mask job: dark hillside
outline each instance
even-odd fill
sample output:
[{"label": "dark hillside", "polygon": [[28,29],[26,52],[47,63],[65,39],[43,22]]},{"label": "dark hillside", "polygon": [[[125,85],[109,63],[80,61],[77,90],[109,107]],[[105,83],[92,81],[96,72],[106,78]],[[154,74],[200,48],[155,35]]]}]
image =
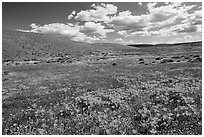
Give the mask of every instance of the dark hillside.
[{"label": "dark hillside", "polygon": [[49,35],[38,34],[32,33],[28,33],[11,31],[7,31],[3,30],[2,41],[3,59],[6,60],[15,60],[32,59],[44,57],[49,57],[54,56],[62,52],[68,54],[74,54],[78,55],[85,50],[92,49],[93,45],[83,43],[79,43],[66,39],[61,40],[60,37],[56,37]]},{"label": "dark hillside", "polygon": [[202,41],[197,41],[199,42],[192,42],[180,43],[166,44],[132,44],[127,46],[138,47],[162,47],[169,46],[167,47],[172,46],[190,46],[188,45],[194,46],[198,46],[202,45]]},{"label": "dark hillside", "polygon": [[33,60],[41,58],[46,58],[71,55],[75,57],[79,57],[83,55],[90,54],[95,51],[102,50],[118,50],[120,51],[124,49],[132,49],[135,47],[128,47],[123,45],[115,44],[99,43],[93,44],[78,42],[73,41],[67,38],[60,35],[54,35],[42,34],[30,33],[22,32],[7,30],[3,30],[2,39],[2,46],[3,54],[2,56],[3,60],[7,61],[26,60]]},{"label": "dark hillside", "polygon": [[[176,46],[182,46],[182,50],[186,49],[185,46],[197,46],[195,45],[201,46],[202,42],[185,43],[167,44],[159,44],[155,45],[147,44],[142,44],[128,45],[128,46],[116,44],[106,43],[96,43],[92,44],[72,41],[66,37],[64,37],[60,35],[55,35],[41,34],[21,32],[8,30],[3,30],[2,39],[2,57],[3,61],[9,61],[32,60],[36,60],[44,58],[60,57],[65,56],[72,56],[76,58],[86,55],[90,55],[94,52],[101,51],[109,52],[107,51],[120,52],[142,52],[144,46],[145,47],[156,47],[153,49],[157,50],[157,46],[159,48],[172,47],[175,51],[178,47],[174,49],[173,47]],[[150,48],[150,52],[152,51]]]}]

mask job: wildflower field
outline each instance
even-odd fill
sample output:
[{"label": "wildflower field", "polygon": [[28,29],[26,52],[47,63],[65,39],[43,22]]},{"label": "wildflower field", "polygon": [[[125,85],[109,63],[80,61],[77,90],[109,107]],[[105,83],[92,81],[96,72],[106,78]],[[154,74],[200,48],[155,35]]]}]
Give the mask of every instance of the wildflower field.
[{"label": "wildflower field", "polygon": [[99,50],[72,60],[68,61],[60,55],[61,59],[55,62],[44,62],[36,64],[8,64],[3,64],[2,85],[2,128],[3,134],[12,135],[45,134],[46,135],[88,135],[92,134],[97,135],[189,135],[202,135],[202,60],[201,45],[178,45],[180,46],[162,47],[153,47],[135,48],[135,50]]}]

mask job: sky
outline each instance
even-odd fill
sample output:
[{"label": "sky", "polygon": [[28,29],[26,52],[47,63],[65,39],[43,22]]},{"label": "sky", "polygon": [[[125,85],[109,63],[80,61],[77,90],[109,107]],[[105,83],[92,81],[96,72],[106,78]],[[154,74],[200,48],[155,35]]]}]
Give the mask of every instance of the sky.
[{"label": "sky", "polygon": [[202,3],[200,2],[177,3],[167,2],[102,2],[95,2],[97,3],[89,2],[43,2],[37,2],[33,3],[29,2],[25,3],[26,2],[2,2],[2,25],[3,29],[8,29],[32,33],[55,34],[59,34],[75,41],[93,43],[107,43],[130,44],[142,44],[175,43],[197,41],[202,41]]}]

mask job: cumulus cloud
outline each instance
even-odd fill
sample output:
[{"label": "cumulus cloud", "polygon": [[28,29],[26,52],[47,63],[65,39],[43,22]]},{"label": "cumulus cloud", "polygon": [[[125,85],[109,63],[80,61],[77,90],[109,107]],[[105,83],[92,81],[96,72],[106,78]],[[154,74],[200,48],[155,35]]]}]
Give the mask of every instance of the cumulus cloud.
[{"label": "cumulus cloud", "polygon": [[193,12],[194,13],[189,14],[188,18],[187,18],[181,22],[184,23],[189,23],[193,25],[202,25],[202,11],[201,10],[197,10]]},{"label": "cumulus cloud", "polygon": [[[196,5],[185,6],[187,5],[181,5],[181,3],[168,3],[167,5],[159,6],[158,7],[158,3],[154,3],[156,2],[152,3],[147,3],[147,7],[148,11],[146,14],[138,15],[132,15],[132,12],[128,10],[119,12],[118,14],[111,17],[107,23],[113,25],[114,29],[119,30],[117,31],[126,30],[133,32],[144,33],[145,31],[145,29],[149,29],[157,27],[162,27],[167,25],[176,23],[176,21],[186,19],[189,15],[188,11],[192,9]],[[199,23],[199,21],[198,21],[194,23]]]},{"label": "cumulus cloud", "polygon": [[18,29],[17,30],[17,31],[24,32],[30,32],[30,30]]},{"label": "cumulus cloud", "polygon": [[192,25],[189,23],[185,24],[181,24],[171,27],[171,30],[179,33],[184,33],[199,32],[200,30],[200,26],[194,25]]},{"label": "cumulus cloud", "polygon": [[73,18],[76,13],[76,11],[72,11],[72,12],[68,17],[69,21],[71,19],[73,19]]},{"label": "cumulus cloud", "polygon": [[120,44],[126,45],[130,44],[134,44],[134,41],[132,40],[125,40],[121,38],[117,38],[113,40],[115,41],[113,42]]},{"label": "cumulus cloud", "polygon": [[202,9],[191,4],[186,5],[183,3],[179,3],[169,2],[161,4],[159,3],[152,2],[150,3],[136,3],[141,6],[147,10],[147,12],[139,15],[128,10],[124,11],[119,11],[117,6],[113,4],[103,4],[105,3],[97,4],[92,4],[90,9],[84,10],[78,11],[80,12],[72,11],[68,16],[68,20],[72,20],[75,24],[69,22],[65,24],[61,23],[54,23],[42,25],[36,25],[34,22],[30,25],[32,29],[30,30],[19,30],[17,31],[40,33],[48,33],[65,35],[76,41],[83,41],[91,43],[96,41],[100,41],[101,39],[105,38],[108,33],[116,32],[115,33],[123,37],[112,40],[117,43],[130,44],[134,42],[134,41],[123,39],[124,38],[128,38],[131,36],[169,36],[183,34],[188,34],[194,32],[202,32]]},{"label": "cumulus cloud", "polygon": [[195,32],[202,32],[202,26],[200,25],[193,25],[190,23],[182,23],[184,24],[179,24],[169,27],[153,31],[149,31],[150,36],[151,35],[164,36],[168,36],[182,34],[187,34]]},{"label": "cumulus cloud", "polygon": [[36,29],[39,27],[40,26],[38,26],[34,23],[33,22],[30,26],[31,28]]},{"label": "cumulus cloud", "polygon": [[85,34],[81,33],[78,34],[80,35],[76,35],[76,36],[72,38],[72,40],[77,41],[85,42],[89,43],[93,43],[100,40],[100,38],[95,36],[91,37],[92,36],[86,36]]},{"label": "cumulus cloud", "polygon": [[83,10],[79,12],[76,14],[75,19],[82,21],[92,21],[96,22],[101,21],[107,22],[109,19],[109,15],[112,15],[116,13],[117,11],[117,6],[116,6],[112,4],[106,4],[103,3],[98,5],[93,4],[91,7],[94,9],[87,10]]},{"label": "cumulus cloud", "polygon": [[116,33],[122,36],[127,37],[128,36],[127,31],[123,30],[119,31]]},{"label": "cumulus cloud", "polygon": [[183,37],[185,38],[184,39],[188,40],[192,38],[192,36],[191,35],[187,35]]},{"label": "cumulus cloud", "polygon": [[38,25],[37,25],[34,23],[33,23],[29,26],[31,26],[32,30],[29,31],[37,33],[56,34],[58,34],[70,36],[75,36],[79,34],[80,32],[79,33],[79,28],[77,27],[78,26],[74,27],[68,24],[67,25],[62,23],[58,23],[46,24],[42,26]]},{"label": "cumulus cloud", "polygon": [[171,27],[167,28],[165,28],[153,31],[149,31],[149,34],[152,36],[160,36],[158,37],[163,36],[163,37],[166,36],[178,35],[178,33],[174,31],[173,31]]},{"label": "cumulus cloud", "polygon": [[172,40],[170,40],[166,43],[179,43],[186,42],[190,42],[194,41],[196,37],[190,35],[186,35],[184,36],[175,38]]},{"label": "cumulus cloud", "polygon": [[142,2],[138,2],[138,5],[142,6],[144,4]]},{"label": "cumulus cloud", "polygon": [[156,2],[150,2],[152,3],[148,3],[147,6],[148,10],[151,11],[154,9],[157,4]]},{"label": "cumulus cloud", "polygon": [[151,36],[151,35],[148,31],[147,29],[143,29],[142,31],[135,31],[133,32],[125,30],[118,31],[117,34],[118,34],[125,37],[136,36]]},{"label": "cumulus cloud", "polygon": [[[191,13],[189,13],[189,9],[190,11],[196,5],[185,6],[187,5],[181,5],[181,3],[167,3],[167,5],[155,7],[157,6],[157,3],[148,3],[147,6],[149,11],[150,12],[146,15],[149,16],[149,26],[143,29],[145,31],[139,31],[132,33],[134,34],[138,34],[141,36],[148,36],[153,35],[164,36],[177,35],[181,33],[187,33],[198,32],[202,32],[202,14],[201,10],[198,10]],[[148,30],[155,27],[159,28],[156,30],[146,31]],[[173,25],[169,27],[169,26],[164,28],[163,26],[169,25],[171,24]]]},{"label": "cumulus cloud", "polygon": [[135,35],[144,36],[151,36],[151,35],[147,30],[147,29],[142,30],[144,31],[138,31],[131,33],[131,35]]},{"label": "cumulus cloud", "polygon": [[[30,25],[32,29],[30,30],[19,30],[17,31],[30,32],[36,33],[49,34],[57,34],[64,35],[70,37],[70,39],[75,40],[73,41],[78,41],[91,43],[95,41],[100,40],[100,38],[95,36],[91,37],[92,36],[87,36],[86,34],[81,32],[81,30],[84,26],[75,25],[70,23],[67,24],[59,23],[46,24],[42,26],[38,25],[37,25],[34,23],[33,23]],[[109,32],[106,29],[104,32],[101,32],[101,35],[104,35]],[[102,28],[99,27],[97,31],[99,31],[101,29],[103,31]]]},{"label": "cumulus cloud", "polygon": [[142,15],[138,16],[130,15],[133,14],[129,11],[123,11],[118,14],[118,16],[115,16],[110,19],[110,22],[107,23],[112,24],[113,24],[115,29],[120,30],[124,30],[139,31],[143,30],[143,28],[147,27],[148,23],[149,23],[149,19],[147,15]]},{"label": "cumulus cloud", "polygon": [[155,3],[149,3],[148,6],[150,22],[151,22],[153,26],[161,27],[166,25],[175,23],[178,19],[184,19],[188,17],[189,15],[188,11],[194,7],[195,7],[195,5],[187,6],[185,5],[181,6],[181,3],[172,3],[167,5],[156,7],[157,4]]},{"label": "cumulus cloud", "polygon": [[81,25],[80,32],[86,33],[84,34],[88,34],[93,33],[98,34],[102,36],[105,36],[107,32],[108,33],[113,32],[115,31],[112,29],[105,29],[105,25],[104,27],[101,23],[90,22],[86,22],[82,27]]}]

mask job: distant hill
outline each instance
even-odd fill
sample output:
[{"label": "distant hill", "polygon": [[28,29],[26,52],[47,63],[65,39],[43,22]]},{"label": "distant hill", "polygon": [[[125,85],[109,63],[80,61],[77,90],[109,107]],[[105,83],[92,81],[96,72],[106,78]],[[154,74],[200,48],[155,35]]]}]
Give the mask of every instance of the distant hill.
[{"label": "distant hill", "polygon": [[181,46],[187,45],[198,46],[202,45],[202,41],[197,41],[199,42],[193,42],[179,43],[165,44],[132,44],[127,46],[138,47],[144,47],[159,46],[176,46],[183,45]]},{"label": "distant hill", "polygon": [[43,34],[28,33],[22,32],[13,31],[3,30],[2,39],[2,54],[3,59],[18,60],[26,59],[30,59],[40,57],[46,57],[53,56],[59,53],[63,52],[69,54],[82,54],[83,51],[88,49],[92,49],[94,45],[87,44],[85,43],[75,42],[68,39],[62,38],[55,36]]},{"label": "distant hill", "polygon": [[134,47],[128,47],[124,45],[115,44],[103,43],[98,43],[92,44],[80,42],[76,42],[71,40],[68,38],[61,35],[54,35],[42,34],[23,32],[8,30],[3,30],[2,33],[2,56],[3,60],[21,60],[30,59],[43,58],[47,58],[59,55],[59,54],[64,55],[62,54],[70,55],[78,57],[87,54],[91,54],[92,51],[103,50],[118,50],[127,49],[131,49]]},{"label": "distant hill", "polygon": [[92,52],[100,50],[129,51],[133,51],[137,49],[134,47],[139,47],[160,46],[167,46],[189,44],[199,45],[202,43],[200,42],[189,43],[169,44],[160,44],[156,45],[146,44],[141,44],[127,45],[129,46],[116,44],[108,43],[96,43],[92,44],[80,42],[76,42],[71,40],[66,37],[60,35],[56,35],[40,34],[23,32],[8,30],[3,30],[2,33],[2,59],[7,61],[9,60],[13,61],[18,60],[23,60],[32,59],[30,60],[41,58],[47,58],[54,57],[60,55],[68,55],[76,57],[79,57],[88,54],[92,54]]}]

